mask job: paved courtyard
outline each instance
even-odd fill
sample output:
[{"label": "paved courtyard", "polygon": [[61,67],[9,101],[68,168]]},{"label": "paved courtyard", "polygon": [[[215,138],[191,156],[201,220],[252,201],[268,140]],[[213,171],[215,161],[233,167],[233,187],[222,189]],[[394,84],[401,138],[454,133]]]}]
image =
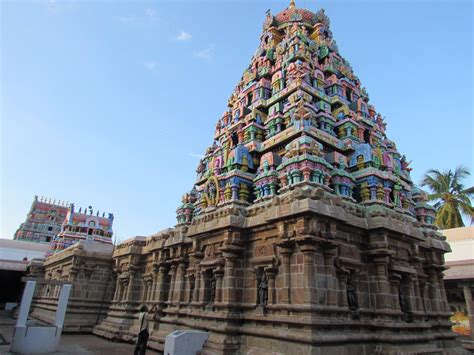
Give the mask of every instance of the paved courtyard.
[{"label": "paved courtyard", "polygon": [[[95,336],[83,334],[77,335],[63,333],[58,351],[53,353],[58,355],[63,354],[115,354],[133,354],[134,349],[134,345],[126,343],[111,342]],[[0,332],[9,343],[11,341],[16,320],[11,317],[8,312],[0,311]],[[0,354],[14,354],[10,352],[9,353],[10,345],[0,345]],[[158,354],[158,353],[148,349],[146,354]]]}]

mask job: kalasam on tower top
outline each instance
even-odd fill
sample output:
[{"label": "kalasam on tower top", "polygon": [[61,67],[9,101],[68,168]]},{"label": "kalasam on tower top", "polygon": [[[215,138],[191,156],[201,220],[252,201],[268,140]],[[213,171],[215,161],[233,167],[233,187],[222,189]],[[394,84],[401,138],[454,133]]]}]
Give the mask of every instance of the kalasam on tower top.
[{"label": "kalasam on tower top", "polygon": [[203,354],[266,353],[304,354],[423,353],[463,353],[449,322],[450,313],[443,284],[444,254],[450,250],[444,238],[433,225],[434,209],[426,203],[426,195],[412,184],[408,159],[399,153],[394,142],[387,137],[385,120],[369,101],[369,96],[347,60],[342,57],[331,33],[329,20],[323,9],[315,13],[296,7],[293,0],[288,8],[274,16],[267,12],[258,48],[228,101],[228,108],[217,122],[213,140],[197,168],[197,179],[177,210],[178,226],[147,237],[135,237],[117,246],[113,254],[113,283],[115,290],[106,316],[94,330],[95,334],[112,339],[133,340],[138,332],[138,309],[143,304],[147,305],[150,328],[149,346],[162,350],[166,335],[177,329],[202,329],[211,332],[203,350]]}]

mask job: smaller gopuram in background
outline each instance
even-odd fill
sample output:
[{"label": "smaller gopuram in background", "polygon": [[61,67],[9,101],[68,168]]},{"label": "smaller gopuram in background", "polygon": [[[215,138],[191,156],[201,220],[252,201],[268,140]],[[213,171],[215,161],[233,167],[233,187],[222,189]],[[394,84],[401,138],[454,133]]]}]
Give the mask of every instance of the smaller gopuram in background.
[{"label": "smaller gopuram in background", "polygon": [[63,250],[81,241],[93,241],[108,244],[112,244],[112,240],[113,232],[112,228],[114,217],[112,213],[108,213],[107,217],[104,211],[101,215],[98,210],[94,213],[92,206],[83,209],[81,208],[76,212],[74,204],[71,204],[61,228],[61,230],[53,240],[50,249],[47,254],[48,256],[55,253]]},{"label": "smaller gopuram in background", "polygon": [[[77,209],[71,202],[63,219],[60,230],[52,239],[44,259],[34,259],[27,265],[26,276],[39,279],[54,280],[71,283],[72,288],[63,329],[67,332],[91,332],[94,326],[106,316],[114,290],[114,279],[112,254],[114,249],[112,242],[113,231],[112,229],[114,217],[112,213],[96,211],[90,206]],[[42,284],[36,289],[29,316],[46,324],[55,324],[55,316],[58,305],[60,288],[56,285]]]},{"label": "smaller gopuram in background", "polygon": [[69,203],[64,201],[58,201],[49,199],[42,197],[35,196],[29,212],[25,221],[20,226],[14,235],[14,240],[18,240],[41,243],[50,243],[53,239],[61,230],[61,226],[65,219],[69,209]]}]

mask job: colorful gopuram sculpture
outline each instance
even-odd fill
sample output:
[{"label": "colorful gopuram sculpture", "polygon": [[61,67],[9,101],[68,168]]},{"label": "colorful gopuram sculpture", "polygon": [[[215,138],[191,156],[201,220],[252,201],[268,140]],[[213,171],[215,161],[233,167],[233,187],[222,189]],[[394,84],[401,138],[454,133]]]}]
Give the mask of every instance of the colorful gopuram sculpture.
[{"label": "colorful gopuram sculpture", "polygon": [[57,236],[52,240],[50,249],[46,255],[50,255],[63,250],[68,247],[81,241],[93,241],[108,244],[112,244],[112,239],[113,233],[112,226],[114,218],[113,213],[108,213],[107,218],[104,211],[101,216],[99,210],[94,214],[92,207],[84,208],[83,212],[81,207],[77,212],[73,203],[71,204],[65,219]]},{"label": "colorful gopuram sculpture", "polygon": [[[117,246],[113,254],[113,284],[115,288],[106,317],[94,330],[96,335],[117,340],[134,341],[139,331],[138,311],[143,304],[147,305],[150,337],[147,345],[163,351],[165,338],[173,330],[195,328],[209,332],[202,354],[335,354],[457,354],[463,353],[449,322],[450,311],[443,283],[444,255],[450,249],[444,238],[433,225],[434,211],[426,202],[426,196],[412,185],[408,160],[398,152],[394,142],[387,138],[384,119],[369,102],[369,96],[347,62],[340,54],[329,27],[329,20],[322,9],[316,13],[297,8],[293,0],[288,8],[274,16],[267,12],[259,47],[229,100],[228,109],[217,122],[213,141],[197,169],[197,181],[177,210],[178,226],[147,237],[135,237]],[[65,272],[53,272],[52,265],[45,273],[65,277]],[[55,267],[63,271],[58,252]],[[82,273],[75,273],[75,278],[83,279]]]},{"label": "colorful gopuram sculpture", "polygon": [[369,102],[368,94],[346,59],[342,57],[329,28],[329,20],[323,10],[315,13],[292,6],[274,17],[268,12],[260,45],[228,102],[228,109],[217,122],[213,143],[207,150],[197,169],[198,174],[195,188],[183,197],[183,204],[178,210],[178,223],[191,223],[194,216],[232,201],[239,201],[246,205],[272,198],[303,182],[366,206],[377,204],[393,208],[402,213],[415,217],[416,213],[409,163],[397,150],[395,143],[387,138],[384,119]]},{"label": "colorful gopuram sculpture", "polygon": [[91,206],[76,211],[74,204],[69,202],[52,200],[42,197],[35,196],[26,220],[20,225],[19,229],[15,232],[14,239],[33,242],[46,243],[51,245],[47,255],[60,251],[82,240],[95,241],[107,244],[112,244],[112,237],[113,233],[112,226],[114,218],[113,214],[109,213],[107,215],[98,211],[95,214]]},{"label": "colorful gopuram sculpture", "polygon": [[61,226],[66,217],[70,203],[63,201],[58,201],[41,197],[35,196],[25,222],[23,222],[15,233],[14,240],[18,240],[50,244],[53,239],[61,230]]}]

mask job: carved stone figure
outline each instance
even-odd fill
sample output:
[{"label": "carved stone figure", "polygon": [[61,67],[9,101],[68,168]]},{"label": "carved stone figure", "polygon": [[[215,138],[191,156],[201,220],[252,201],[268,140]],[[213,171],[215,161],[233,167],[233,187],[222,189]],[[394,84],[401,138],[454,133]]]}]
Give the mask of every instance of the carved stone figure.
[{"label": "carved stone figure", "polygon": [[347,286],[347,298],[349,309],[352,311],[356,311],[359,307],[356,293],[355,289],[351,283],[348,283]]},{"label": "carved stone figure", "polygon": [[399,301],[400,309],[403,313],[407,313],[409,312],[409,308],[406,295],[405,294],[402,287],[399,287]]},{"label": "carved stone figure", "polygon": [[210,281],[210,294],[209,303],[211,303],[211,304],[215,302],[216,290],[216,279],[214,273]]},{"label": "carved stone figure", "polygon": [[267,278],[266,273],[263,273],[259,286],[258,291],[258,304],[264,306],[266,306],[268,301],[268,282]]}]

